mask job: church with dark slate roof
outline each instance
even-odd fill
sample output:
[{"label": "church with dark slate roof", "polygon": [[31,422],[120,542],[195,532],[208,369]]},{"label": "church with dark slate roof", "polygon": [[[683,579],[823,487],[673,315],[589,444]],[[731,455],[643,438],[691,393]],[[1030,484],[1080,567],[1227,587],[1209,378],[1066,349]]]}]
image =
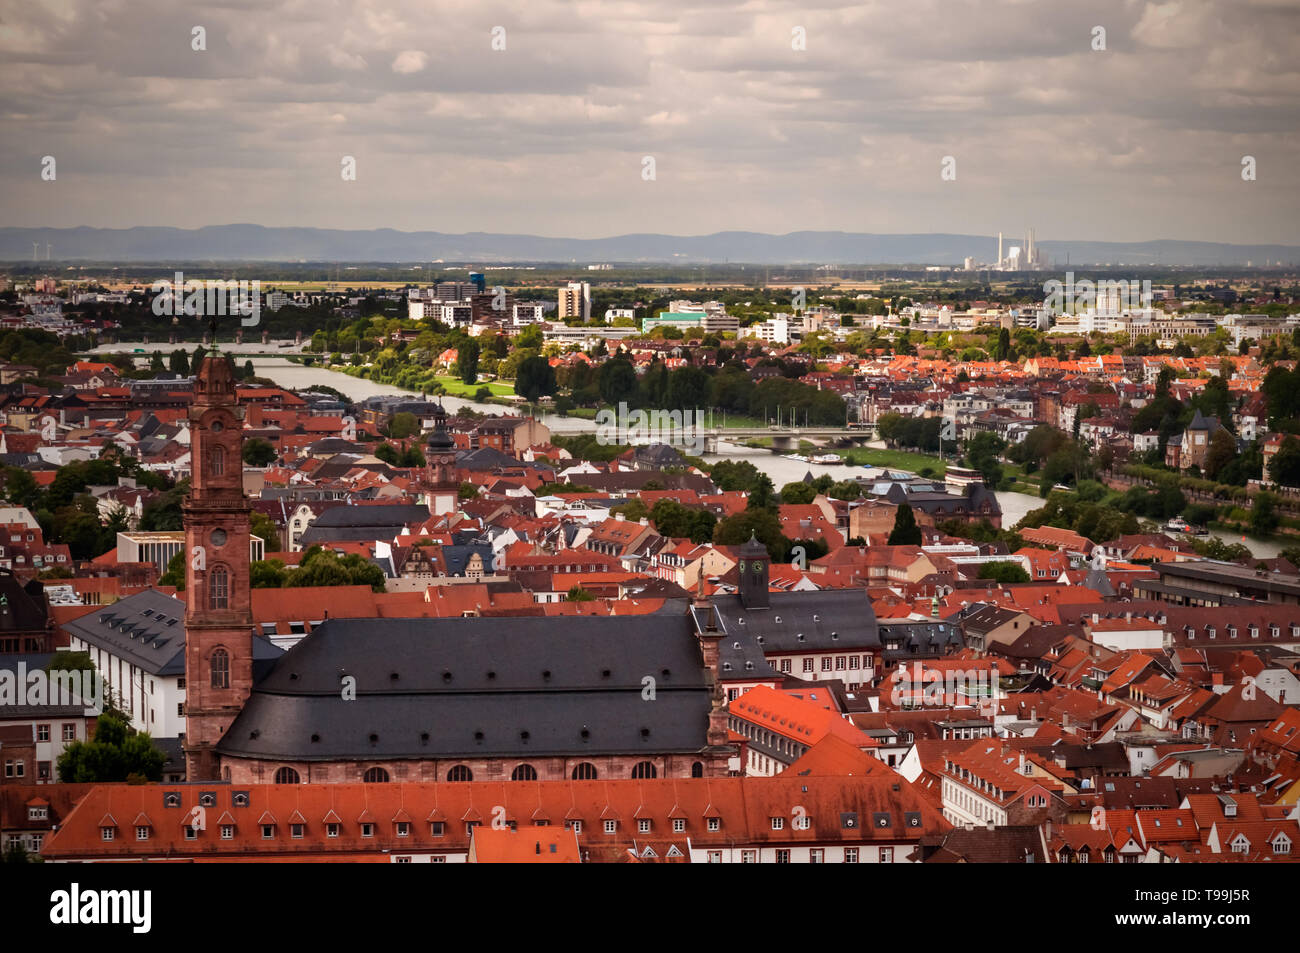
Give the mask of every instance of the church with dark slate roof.
[{"label": "church with dark slate roof", "polygon": [[[185,509],[188,563],[186,592],[187,762],[190,780],[273,783],[723,777],[740,770],[738,749],[728,738],[724,698],[717,674],[721,634],[708,601],[669,600],[657,614],[625,617],[542,617],[443,619],[330,619],[276,660],[268,673],[254,667],[248,569],[249,505],[238,478],[242,439],[229,362],[213,355],[203,362],[192,412],[194,489]],[[453,511],[459,487],[454,444],[439,425],[429,440],[421,492],[429,515]]]}]

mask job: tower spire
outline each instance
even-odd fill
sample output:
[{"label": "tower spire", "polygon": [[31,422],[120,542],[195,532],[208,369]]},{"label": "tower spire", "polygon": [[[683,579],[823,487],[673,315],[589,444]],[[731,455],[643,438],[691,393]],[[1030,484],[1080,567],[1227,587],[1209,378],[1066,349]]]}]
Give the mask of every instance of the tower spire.
[{"label": "tower spire", "polygon": [[244,410],[236,404],[234,371],[228,358],[212,354],[204,358],[196,379],[194,398],[189,411],[191,454],[191,492],[182,509],[185,530],[186,590],[185,632],[186,702],[185,754],[188,780],[218,780],[221,771],[217,746],[251,692],[253,643],[250,586],[250,507],[243,488],[242,454]]}]

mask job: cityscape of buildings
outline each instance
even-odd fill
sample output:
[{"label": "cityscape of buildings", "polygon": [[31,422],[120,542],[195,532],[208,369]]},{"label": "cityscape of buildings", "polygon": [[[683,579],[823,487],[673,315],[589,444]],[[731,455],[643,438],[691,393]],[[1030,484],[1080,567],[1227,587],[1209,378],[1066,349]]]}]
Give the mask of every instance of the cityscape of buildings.
[{"label": "cityscape of buildings", "polygon": [[[219,325],[156,323],[146,285],[111,291],[45,277],[10,279],[0,293],[0,462],[5,468],[0,583],[0,850],[57,861],[322,859],[383,862],[1122,863],[1290,862],[1300,830],[1300,550],[1300,442],[1293,433],[1300,320],[1295,283],[1197,311],[1206,289],[1155,288],[1142,308],[1123,308],[1127,285],[1101,288],[1081,311],[994,298],[945,303],[923,285],[902,296],[797,288],[694,298],[580,282],[494,288],[476,271],[465,281],[339,291],[267,291],[263,328]],[[690,412],[663,431],[605,436],[582,411],[617,405]],[[96,693],[59,691],[54,671],[93,671]],[[1000,263],[1037,266],[1033,232]],[[268,322],[306,322],[289,335]]]}]

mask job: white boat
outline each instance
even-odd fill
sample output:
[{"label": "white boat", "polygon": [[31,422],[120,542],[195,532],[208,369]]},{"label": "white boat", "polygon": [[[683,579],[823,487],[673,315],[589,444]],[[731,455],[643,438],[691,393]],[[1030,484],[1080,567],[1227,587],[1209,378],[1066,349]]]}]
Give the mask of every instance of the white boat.
[{"label": "white boat", "polygon": [[811,462],[815,464],[834,465],[842,463],[842,460],[839,455],[831,453],[815,455],[811,457]]},{"label": "white boat", "polygon": [[790,460],[807,463],[810,460],[806,456],[798,454],[789,454],[786,458]]}]

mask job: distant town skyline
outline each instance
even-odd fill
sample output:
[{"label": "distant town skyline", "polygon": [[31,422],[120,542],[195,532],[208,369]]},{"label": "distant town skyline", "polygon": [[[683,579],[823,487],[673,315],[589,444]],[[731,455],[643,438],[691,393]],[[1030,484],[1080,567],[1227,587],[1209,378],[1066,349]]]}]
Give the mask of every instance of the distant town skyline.
[{"label": "distant town skyline", "polygon": [[345,8],[285,1],[194,10],[143,0],[108,15],[92,0],[68,0],[57,7],[1,2],[0,227],[120,227],[251,222],[268,226],[530,234],[588,239],[646,232],[699,236],[722,231],[1016,234],[1032,223],[1042,240],[1133,242],[1167,238],[1243,244],[1300,244],[1300,145],[1296,137],[1300,9],[1285,0],[1139,2],[1111,0],[1080,9],[1049,3],[849,2],[571,5],[548,0],[527,4],[398,2]]}]

